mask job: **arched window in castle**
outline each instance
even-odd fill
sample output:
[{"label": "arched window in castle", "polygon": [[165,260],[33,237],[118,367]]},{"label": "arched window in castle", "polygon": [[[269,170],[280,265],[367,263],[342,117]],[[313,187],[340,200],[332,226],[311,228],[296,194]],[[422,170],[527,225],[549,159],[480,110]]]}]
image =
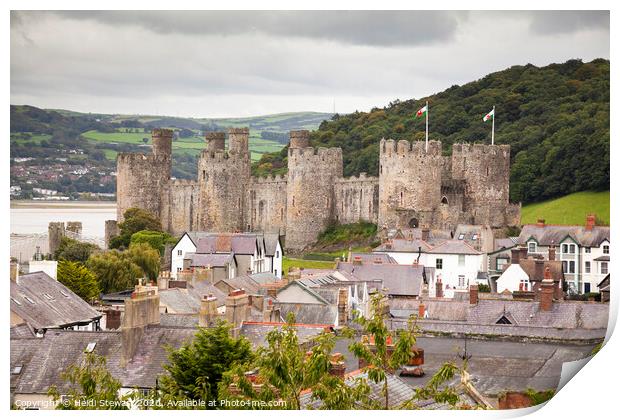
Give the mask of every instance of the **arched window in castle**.
[{"label": "arched window in castle", "polygon": [[419,222],[417,218],[412,218],[409,222],[409,227],[412,228],[417,228],[419,226]]},{"label": "arched window in castle", "polygon": [[448,204],[448,200],[446,196],[443,196],[441,200],[442,205],[443,204],[447,204],[446,205]]},{"label": "arched window in castle", "polygon": [[381,164],[380,166],[380,174],[382,174],[382,170],[383,166]]},{"label": "arched window in castle", "polygon": [[370,200],[368,203],[368,214],[370,215],[372,212],[372,203]]},{"label": "arched window in castle", "polygon": [[328,196],[325,201],[325,208],[329,208],[330,206],[330,200]]},{"label": "arched window in castle", "polygon": [[401,190],[400,195],[400,205],[402,208],[403,204],[403,193]]},{"label": "arched window in castle", "polygon": [[206,173],[206,170],[203,170],[202,172],[203,178],[203,180],[206,180],[204,181],[208,180],[208,177]]},{"label": "arched window in castle", "polygon": [[295,196],[292,196],[292,206],[295,206]]},{"label": "arched window in castle", "polygon": [[489,174],[489,168],[487,165],[486,170],[486,175],[488,178]]}]

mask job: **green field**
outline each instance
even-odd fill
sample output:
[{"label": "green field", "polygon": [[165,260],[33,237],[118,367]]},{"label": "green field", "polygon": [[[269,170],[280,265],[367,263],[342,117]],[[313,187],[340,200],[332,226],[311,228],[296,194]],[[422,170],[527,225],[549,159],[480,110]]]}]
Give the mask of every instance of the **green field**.
[{"label": "green field", "polygon": [[583,225],[587,214],[594,213],[604,224],[609,224],[610,220],[610,194],[608,190],[604,192],[580,192],[571,194],[560,198],[539,203],[536,203],[523,206],[521,214],[521,224],[528,224],[536,223],[537,219],[545,219],[546,224],[579,225]]},{"label": "green field", "polygon": [[335,263],[332,260],[331,262],[310,260],[299,259],[284,257],[283,260],[283,271],[284,275],[288,274],[289,269],[292,267],[310,268],[321,269],[329,269],[334,268]]},{"label": "green field", "polygon": [[11,133],[10,138],[11,142],[13,142],[17,144],[21,144],[31,142],[31,143],[40,144],[42,140],[49,140],[52,136],[48,134],[41,134],[27,133],[23,133]]}]

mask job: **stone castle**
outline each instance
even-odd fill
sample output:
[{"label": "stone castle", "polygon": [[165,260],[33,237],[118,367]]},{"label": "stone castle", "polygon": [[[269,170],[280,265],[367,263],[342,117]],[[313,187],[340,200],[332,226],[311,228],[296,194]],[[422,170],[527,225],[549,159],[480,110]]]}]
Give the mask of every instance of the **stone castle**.
[{"label": "stone castle", "polygon": [[509,203],[510,150],[508,145],[453,144],[451,156],[443,156],[440,141],[430,141],[426,150],[424,142],[380,140],[379,177],[368,176],[363,172],[357,177],[343,178],[343,159],[341,148],[310,148],[309,131],[291,131],[288,155],[288,172],[285,176],[255,177],[251,175],[248,128],[230,128],[228,132],[228,148],[225,147],[225,132],[206,133],[206,147],[199,156],[197,180],[171,179],[172,130],[155,128],[152,133],[152,154],[120,153],[117,158],[117,215],[120,222],[124,211],[131,207],[143,208],[160,218],[163,228],[175,236],[187,231],[241,232],[246,231],[278,232],[285,237],[285,247],[290,250],[301,250],[314,242],[320,233],[331,223],[354,223],[362,220],[377,223],[380,233],[392,228],[413,227],[444,229],[454,229],[459,223],[488,225],[495,229],[519,225],[520,205]]}]

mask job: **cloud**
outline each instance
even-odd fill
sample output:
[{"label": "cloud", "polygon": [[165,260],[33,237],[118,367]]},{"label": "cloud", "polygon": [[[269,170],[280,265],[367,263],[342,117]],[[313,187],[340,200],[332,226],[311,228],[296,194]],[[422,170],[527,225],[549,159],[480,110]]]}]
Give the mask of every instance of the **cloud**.
[{"label": "cloud", "polygon": [[191,11],[53,11],[64,18],[79,20],[88,20],[116,26],[122,25],[139,27],[161,34],[216,35],[258,34],[330,41],[354,45],[389,46],[417,45],[430,44],[449,40],[453,38],[460,21],[466,20],[468,12],[415,11]]},{"label": "cloud", "polygon": [[[236,116],[305,110],[330,111],[335,97],[339,113],[386,105],[391,100],[425,96],[517,64],[543,65],[575,58],[587,60],[609,56],[609,26],[590,17],[579,20],[570,14],[550,14],[534,19],[538,12],[471,12],[467,13],[435,12],[426,16],[429,21],[456,22],[455,26],[445,25],[430,37],[421,26],[406,26],[411,14],[368,12],[353,15],[327,12],[288,12],[271,16],[269,12],[218,13],[80,12],[20,12],[11,14],[11,102],[95,112],[153,113],[193,116]],[[547,21],[556,25],[537,23],[547,29],[545,34],[537,32],[533,23]]]},{"label": "cloud", "polygon": [[610,15],[609,11],[539,11],[530,13],[532,19],[530,27],[534,33],[547,35],[572,33],[585,30],[602,29],[609,31],[610,19]]}]

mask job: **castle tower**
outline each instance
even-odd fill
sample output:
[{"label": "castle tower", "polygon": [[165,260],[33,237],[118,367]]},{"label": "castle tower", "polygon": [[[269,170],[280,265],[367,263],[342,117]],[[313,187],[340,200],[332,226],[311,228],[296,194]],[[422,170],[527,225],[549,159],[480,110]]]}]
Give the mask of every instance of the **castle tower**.
[{"label": "castle tower", "polygon": [[286,249],[300,250],[309,244],[315,242],[320,232],[324,230],[332,219],[334,206],[334,184],[336,179],[342,177],[343,171],[342,152],[340,148],[321,148],[315,149],[309,146],[309,132],[305,130],[291,132],[288,154],[288,166],[286,220]]},{"label": "castle tower", "polygon": [[132,207],[142,208],[160,219],[161,213],[161,198],[163,189],[170,180],[172,153],[171,149],[173,132],[168,129],[153,129],[152,134],[152,154],[132,153],[118,153],[117,158],[117,220],[121,223],[125,211]]},{"label": "castle tower", "polygon": [[463,203],[464,211],[470,214],[473,218],[472,222],[478,224],[486,224],[497,227],[513,223],[505,220],[506,209],[509,203],[510,155],[510,145],[462,144],[453,144],[452,149],[452,158],[451,163],[453,180],[464,180],[464,196]]},{"label": "castle tower", "polygon": [[379,198],[378,229],[401,227],[432,227],[435,210],[441,202],[441,191],[442,171],[444,163],[441,150],[441,141],[430,141],[426,152],[424,142],[410,142],[406,140],[395,141],[382,139],[380,143]]},{"label": "castle tower", "polygon": [[225,150],[225,132],[207,132],[205,134],[206,146],[207,144],[206,150],[211,151],[209,152],[214,152],[218,150]]},{"label": "castle tower", "polygon": [[229,133],[229,144],[228,151],[224,150],[222,133],[210,133],[206,136],[207,148],[201,154],[198,165],[199,201],[198,229],[225,232],[243,231],[247,228],[244,224],[245,202],[246,190],[250,181],[249,128],[230,128]]}]

